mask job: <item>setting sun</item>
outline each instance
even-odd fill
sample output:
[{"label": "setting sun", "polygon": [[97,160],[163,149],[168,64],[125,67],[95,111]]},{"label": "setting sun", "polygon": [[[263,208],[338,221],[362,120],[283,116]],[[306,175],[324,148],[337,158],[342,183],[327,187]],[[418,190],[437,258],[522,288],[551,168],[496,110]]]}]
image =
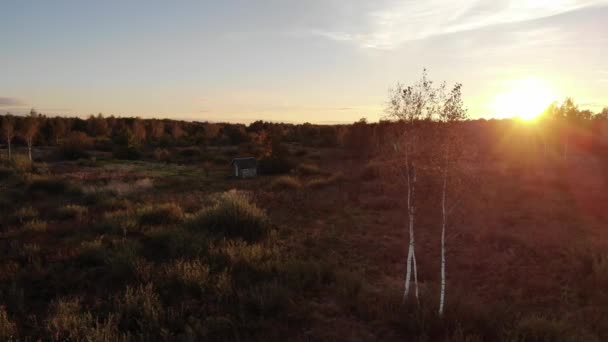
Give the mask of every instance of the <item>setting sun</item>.
[{"label": "setting sun", "polygon": [[548,104],[556,99],[550,87],[546,83],[541,80],[533,78],[515,81],[510,86],[510,90],[504,93],[499,94],[495,99],[493,103],[493,107],[497,115],[501,117],[516,117],[527,121],[535,119],[546,108]]}]

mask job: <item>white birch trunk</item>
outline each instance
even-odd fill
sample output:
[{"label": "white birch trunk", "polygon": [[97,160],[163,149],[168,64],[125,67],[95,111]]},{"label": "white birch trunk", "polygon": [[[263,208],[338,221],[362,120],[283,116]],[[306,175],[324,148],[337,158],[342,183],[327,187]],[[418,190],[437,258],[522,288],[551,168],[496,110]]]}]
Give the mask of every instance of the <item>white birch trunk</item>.
[{"label": "white birch trunk", "polygon": [[8,160],[11,161],[12,159],[11,141],[10,137],[8,140],[7,138],[8,152]]},{"label": "white birch trunk", "polygon": [[406,148],[406,163],[407,185],[407,201],[409,221],[409,241],[408,254],[406,268],[406,274],[404,287],[403,302],[406,301],[409,294],[411,281],[412,267],[414,271],[414,277],[416,296],[418,299],[418,292],[417,273],[415,255],[414,223],[414,217],[415,209],[414,211],[413,199],[416,179],[415,172],[412,172],[413,166],[410,166],[409,159],[409,145]]},{"label": "white birch trunk", "polygon": [[27,141],[28,149],[28,154],[30,162],[32,161],[32,141],[28,139]]},{"label": "white birch trunk", "polygon": [[441,268],[440,272],[441,280],[440,288],[439,309],[439,314],[440,318],[443,315],[445,303],[446,279],[446,251],[445,244],[446,236],[447,216],[448,214],[446,206],[447,206],[447,186],[448,172],[450,164],[449,153],[449,145],[446,145],[445,150],[445,155],[443,175],[442,198],[442,220],[441,243]]}]

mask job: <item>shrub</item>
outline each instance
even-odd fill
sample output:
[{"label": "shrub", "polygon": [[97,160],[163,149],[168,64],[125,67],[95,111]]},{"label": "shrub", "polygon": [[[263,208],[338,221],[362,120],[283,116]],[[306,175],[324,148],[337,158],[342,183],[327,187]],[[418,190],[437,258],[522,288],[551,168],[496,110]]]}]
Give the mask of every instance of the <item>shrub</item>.
[{"label": "shrub", "polygon": [[110,249],[106,251],[105,264],[108,269],[108,273],[116,280],[124,281],[133,278],[136,274],[136,267],[140,261],[139,254],[142,248],[140,243],[135,241],[126,240],[118,243]]},{"label": "shrub", "polygon": [[25,173],[33,171],[32,170],[33,164],[29,159],[29,157],[25,155],[17,154],[18,155],[14,155],[11,161],[12,165],[14,169],[21,173]]},{"label": "shrub", "polygon": [[156,148],[154,151],[153,156],[154,154],[154,159],[159,162],[168,162],[170,158],[170,153],[167,149],[163,148]]},{"label": "shrub", "polygon": [[161,230],[156,230],[146,233],[147,238],[144,242],[144,251],[147,257],[157,260],[177,258],[197,257],[206,254],[208,247],[208,238],[203,234],[195,233],[181,229],[165,229]]},{"label": "shrub", "polygon": [[220,195],[216,202],[212,207],[204,209],[199,212],[191,223],[192,228],[196,230],[204,230],[230,237],[238,237],[247,240],[256,240],[266,235],[270,229],[270,224],[268,218],[265,213],[248,199],[244,194],[236,192],[227,192]]},{"label": "shrub", "polygon": [[79,131],[74,131],[69,133],[65,139],[61,143],[59,151],[62,157],[69,160],[75,160],[81,158],[87,158],[88,156],[87,150],[92,147],[92,140],[86,133]]},{"label": "shrub", "polygon": [[32,220],[38,217],[39,213],[36,209],[30,206],[26,206],[21,208],[16,211],[14,215],[17,220],[21,223],[25,222],[27,220]]},{"label": "shrub", "polygon": [[70,219],[83,220],[87,216],[88,212],[88,208],[83,206],[72,204],[63,206],[56,211],[55,216],[58,219],[66,220]]},{"label": "shrub", "polygon": [[6,341],[10,340],[15,337],[16,337],[17,333],[17,328],[15,323],[9,319],[8,315],[4,306],[0,306],[0,340]]},{"label": "shrub", "polygon": [[172,224],[182,222],[184,219],[184,213],[182,209],[179,205],[172,203],[165,203],[167,204],[153,205],[148,205],[138,210],[138,220],[140,225],[155,225]]},{"label": "shrub", "polygon": [[47,222],[40,220],[35,219],[31,221],[27,222],[23,225],[23,229],[27,231],[40,232],[45,232],[47,229]]},{"label": "shrub", "polygon": [[67,182],[61,179],[56,178],[44,177],[37,177],[32,180],[29,185],[28,190],[31,192],[43,192],[51,194],[62,194],[70,190],[75,190],[70,188]]},{"label": "shrub", "polygon": [[176,260],[169,264],[165,265],[162,272],[167,277],[172,280],[180,283],[188,287],[197,288],[203,288],[208,286],[210,275],[210,267],[199,260],[187,260],[179,259],[181,260]]},{"label": "shrub", "polygon": [[186,148],[179,151],[180,156],[181,156],[185,158],[190,158],[199,157],[201,156],[201,152],[199,148],[195,147],[189,147],[191,148]]},{"label": "shrub", "polygon": [[276,178],[271,184],[271,188],[277,190],[292,190],[301,188],[301,182],[296,178],[289,176],[283,176]]},{"label": "shrub", "polygon": [[261,174],[266,174],[270,175],[275,174],[284,174],[290,172],[293,168],[293,164],[287,158],[283,157],[266,157],[259,160],[258,165],[259,170]]},{"label": "shrub", "polygon": [[122,341],[126,340],[124,336],[119,335],[115,320],[112,314],[103,322],[97,321],[90,312],[83,312],[81,309],[80,298],[74,298],[60,299],[51,305],[51,311],[46,323],[46,329],[54,340],[60,340],[79,341],[83,340],[92,341]]},{"label": "shrub", "polygon": [[135,288],[127,286],[126,290],[123,295],[117,298],[117,305],[120,318],[120,326],[125,330],[142,332],[154,336],[159,336],[153,332],[158,332],[161,328],[161,321],[164,314],[161,301],[152,284],[147,284]]}]

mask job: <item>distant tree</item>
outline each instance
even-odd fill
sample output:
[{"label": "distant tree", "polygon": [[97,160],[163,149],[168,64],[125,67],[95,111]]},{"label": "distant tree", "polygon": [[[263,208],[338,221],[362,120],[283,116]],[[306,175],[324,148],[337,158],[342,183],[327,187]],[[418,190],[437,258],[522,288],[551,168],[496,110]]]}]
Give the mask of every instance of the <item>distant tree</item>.
[{"label": "distant tree", "polygon": [[12,141],[15,135],[15,123],[14,118],[8,113],[3,117],[2,124],[2,130],[3,136],[7,143],[8,158],[9,162],[12,158],[12,148],[11,150]]},{"label": "distant tree", "polygon": [[38,133],[39,129],[39,125],[40,123],[38,113],[32,108],[29,115],[24,119],[23,124],[21,128],[20,135],[26,142],[28,149],[28,156],[30,161],[32,161],[32,148],[35,138]]},{"label": "distant tree", "polygon": [[61,139],[67,134],[68,128],[68,120],[64,118],[56,117],[57,118],[53,118],[50,122],[50,126],[51,132],[50,130],[51,137],[56,145],[60,145],[60,139]]},{"label": "distant tree", "polygon": [[182,125],[178,122],[173,122],[171,123],[170,128],[171,137],[176,141],[180,140],[181,138],[185,136],[185,132],[181,126]]},{"label": "distant tree", "polygon": [[594,116],[593,117],[594,120],[601,120],[608,121],[608,107],[604,107],[601,112],[598,113]]},{"label": "distant tree", "polygon": [[157,140],[163,137],[165,133],[165,126],[163,121],[154,119],[150,121],[149,126],[150,127],[149,131],[149,135],[152,139],[156,139]]},{"label": "distant tree", "polygon": [[90,136],[99,137],[108,136],[110,131],[108,124],[102,113],[100,113],[96,116],[92,115],[88,118],[87,123],[87,128]]},{"label": "distant tree", "polygon": [[135,118],[132,123],[132,127],[131,129],[133,137],[137,142],[139,144],[140,144],[146,140],[146,130],[143,121],[139,118]]}]

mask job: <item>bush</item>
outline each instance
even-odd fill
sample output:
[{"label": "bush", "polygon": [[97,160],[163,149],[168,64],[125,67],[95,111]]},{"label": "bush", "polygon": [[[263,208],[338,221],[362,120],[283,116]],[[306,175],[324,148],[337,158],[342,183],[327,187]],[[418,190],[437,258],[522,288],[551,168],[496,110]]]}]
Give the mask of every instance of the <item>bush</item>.
[{"label": "bush", "polygon": [[138,221],[140,225],[159,225],[179,223],[184,220],[184,213],[179,205],[172,203],[165,203],[167,204],[153,205],[148,205],[138,210]]},{"label": "bush", "polygon": [[127,286],[126,290],[123,295],[117,298],[117,305],[120,318],[120,327],[125,330],[141,332],[151,337],[154,336],[158,337],[161,329],[161,322],[163,315],[163,306],[158,295],[155,290],[152,284],[144,285],[135,288]]},{"label": "bush", "polygon": [[161,230],[156,230],[146,233],[147,237],[144,241],[144,250],[146,257],[156,260],[163,260],[175,258],[182,258],[197,257],[207,253],[209,242],[207,238],[204,234],[198,234],[182,229],[165,229]]},{"label": "bush", "polygon": [[264,212],[254,204],[250,202],[246,195],[236,192],[227,192],[220,195],[213,207],[204,209],[199,212],[191,223],[192,230],[204,230],[229,237],[235,237],[242,238],[246,240],[258,240],[267,234],[270,229],[270,224],[268,218]]},{"label": "bush", "polygon": [[199,148],[195,147],[188,147],[190,148],[186,148],[179,151],[180,156],[184,157],[185,158],[191,158],[200,157],[201,155],[201,151]]},{"label": "bush", "polygon": [[199,260],[187,260],[179,259],[181,260],[176,260],[171,263],[164,266],[162,273],[171,280],[179,283],[191,288],[196,288],[201,289],[206,287],[209,285],[210,275],[210,267]]},{"label": "bush", "polygon": [[14,169],[21,173],[27,173],[32,171],[33,164],[29,159],[29,157],[25,155],[17,154],[18,155],[14,155],[11,161],[12,165]]},{"label": "bush", "polygon": [[56,211],[55,216],[58,219],[65,220],[72,219],[83,220],[87,216],[88,212],[88,208],[83,206],[73,204],[69,204],[60,208]]},{"label": "bush", "polygon": [[271,184],[271,188],[277,190],[293,190],[301,188],[301,182],[297,179],[293,177],[289,176],[283,176],[276,178]]},{"label": "bush", "polygon": [[26,206],[21,208],[16,211],[14,215],[17,220],[21,223],[25,222],[27,220],[32,220],[38,217],[39,213],[36,209],[30,206]]},{"label": "bush", "polygon": [[45,232],[47,229],[47,222],[46,222],[42,220],[36,220],[38,219],[27,222],[23,226],[23,230],[37,232]]},{"label": "bush", "polygon": [[66,181],[57,178],[43,177],[39,177],[33,179],[30,183],[28,189],[31,192],[43,192],[56,195],[63,194],[69,191],[76,191],[76,189],[71,189]]},{"label": "bush", "polygon": [[70,298],[68,299],[62,299],[56,302],[51,305],[51,311],[46,325],[46,329],[54,340],[58,340],[79,341],[83,340],[92,341],[116,341],[125,340],[124,336],[120,336],[113,316],[111,315],[103,322],[97,321],[90,312],[82,312],[79,298]]},{"label": "bush", "polygon": [[284,174],[290,172],[293,168],[293,163],[286,158],[282,157],[267,157],[259,160],[258,165],[259,170],[261,174],[266,174],[270,175],[275,174]]},{"label": "bush", "polygon": [[153,156],[154,154],[154,159],[159,162],[168,162],[170,158],[170,153],[167,149],[163,148],[156,148],[154,151]]},{"label": "bush", "polygon": [[72,131],[62,142],[59,151],[62,157],[69,160],[74,160],[82,158],[86,158],[90,155],[86,151],[92,147],[92,140],[86,133],[78,131]]}]

